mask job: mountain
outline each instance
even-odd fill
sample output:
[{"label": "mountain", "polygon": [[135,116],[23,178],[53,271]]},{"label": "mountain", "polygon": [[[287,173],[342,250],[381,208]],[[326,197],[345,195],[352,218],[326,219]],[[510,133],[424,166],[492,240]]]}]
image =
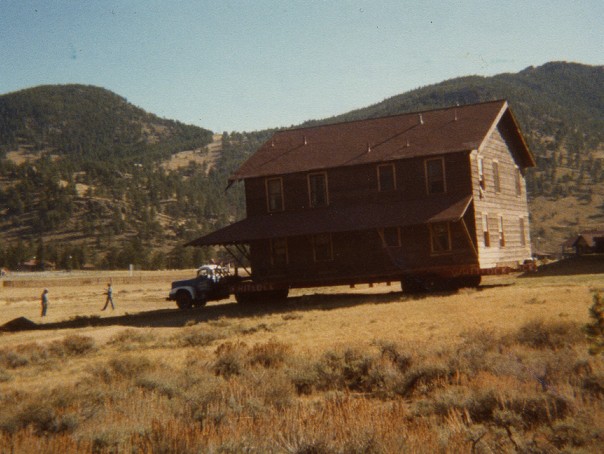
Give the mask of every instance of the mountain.
[{"label": "mountain", "polygon": [[[3,240],[0,246],[0,265],[14,266],[34,256],[62,267],[79,267],[89,264],[110,268],[127,266],[131,263],[146,266],[188,266],[200,260],[202,252],[178,247],[184,240],[241,216],[243,201],[237,192],[224,193],[225,183],[232,167],[232,149],[223,149],[220,137],[205,129],[160,118],[132,105],[125,99],[103,88],[78,85],[36,87],[0,96],[0,234]],[[235,152],[243,156],[240,146]]]},{"label": "mountain", "polygon": [[[145,267],[188,267],[198,264],[208,252],[180,246],[187,240],[244,216],[244,200],[241,184],[224,191],[228,176],[275,130],[214,135],[205,129],[159,118],[136,107],[114,93],[98,87],[75,85],[37,87],[0,96],[0,237],[0,264],[11,266],[34,256],[67,267],[81,267],[88,262],[103,267],[122,267],[132,263]],[[536,250],[557,252],[561,241],[578,231],[604,227],[604,67],[554,61],[545,65],[490,77],[472,76],[460,77],[397,95],[365,108],[326,119],[306,121],[302,126],[345,121],[507,98],[539,165],[528,175],[533,246]]]}]

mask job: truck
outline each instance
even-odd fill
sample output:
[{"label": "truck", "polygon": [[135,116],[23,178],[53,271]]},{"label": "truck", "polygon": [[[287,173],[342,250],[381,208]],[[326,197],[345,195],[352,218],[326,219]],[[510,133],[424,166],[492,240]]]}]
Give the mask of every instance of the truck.
[{"label": "truck", "polygon": [[176,302],[179,309],[186,310],[195,307],[204,307],[208,301],[214,301],[227,298],[233,293],[238,303],[251,303],[269,300],[282,300],[287,298],[289,288],[282,285],[275,285],[271,283],[255,283],[249,278],[244,277],[232,272],[231,268],[214,264],[206,264],[198,268],[195,278],[173,281],[167,300]]}]

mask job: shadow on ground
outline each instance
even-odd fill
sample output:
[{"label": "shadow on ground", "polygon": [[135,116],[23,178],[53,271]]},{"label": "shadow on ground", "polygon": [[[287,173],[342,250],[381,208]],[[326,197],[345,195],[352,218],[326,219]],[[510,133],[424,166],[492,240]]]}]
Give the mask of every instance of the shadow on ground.
[{"label": "shadow on ground", "polygon": [[[405,295],[400,290],[386,293],[357,293],[313,294],[291,297],[284,302],[274,303],[239,304],[232,302],[187,310],[173,309],[165,309],[142,312],[117,316],[101,317],[96,315],[90,316],[80,316],[57,322],[38,324],[24,317],[20,317],[0,326],[0,331],[11,332],[20,331],[70,329],[88,327],[118,326],[141,327],[181,327],[192,322],[204,322],[224,318],[245,318],[276,314],[284,314],[290,312],[301,312],[315,310],[332,310],[363,305],[372,305],[424,299],[428,297],[444,297],[456,294],[456,291],[413,295]],[[499,284],[497,285],[482,285],[477,291],[485,290],[490,288],[506,286],[513,284]]]}]

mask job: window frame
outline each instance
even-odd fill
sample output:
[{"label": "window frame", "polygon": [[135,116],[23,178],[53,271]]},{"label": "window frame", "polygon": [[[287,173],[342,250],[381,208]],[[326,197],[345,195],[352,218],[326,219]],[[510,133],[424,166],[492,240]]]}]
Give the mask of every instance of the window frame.
[{"label": "window frame", "polygon": [[[280,266],[287,266],[289,263],[289,256],[288,243],[287,238],[270,238],[270,250],[271,266],[275,267]],[[278,241],[283,241],[283,246],[285,262],[280,262],[275,259],[279,256],[275,253],[278,249],[275,243]]]},{"label": "window frame", "polygon": [[491,247],[490,235],[489,226],[489,218],[488,213],[482,213],[482,225],[483,237],[483,241],[485,248],[487,248]]},{"label": "window frame", "polygon": [[486,181],[484,173],[484,159],[481,155],[477,157],[478,177],[479,187],[484,191],[486,191]]},{"label": "window frame", "polygon": [[[379,192],[389,192],[397,190],[396,173],[396,166],[392,163],[388,164],[381,164],[377,166],[378,191]],[[383,179],[381,170],[386,168],[392,169],[391,170],[392,187],[384,189],[382,183]]]},{"label": "window frame", "polygon": [[[283,188],[283,177],[269,177],[265,179],[265,188],[266,196],[267,212],[272,213],[284,211],[285,207],[284,195]],[[278,182],[280,191],[279,196],[280,194],[280,209],[271,209],[271,194],[269,188],[270,182]]]},{"label": "window frame", "polygon": [[519,224],[520,240],[520,244],[523,248],[527,245],[526,236],[526,227],[524,219],[525,218],[521,216],[520,218],[519,216]]},{"label": "window frame", "polygon": [[[330,205],[329,200],[328,177],[327,172],[313,172],[308,174],[307,175],[307,179],[308,199],[310,208],[317,208],[326,207]],[[312,177],[322,176],[324,180],[324,192],[325,204],[313,204],[313,192],[311,183]]]},{"label": "window frame", "polygon": [[[330,262],[334,260],[333,247],[333,241],[331,233],[323,233],[321,234],[316,234],[312,235],[313,259],[315,263],[323,263]],[[317,249],[318,243],[317,239],[320,237],[326,237],[327,239],[326,246],[327,244],[327,251],[326,258],[320,258],[317,253],[318,247]]]},{"label": "window frame", "polygon": [[498,215],[498,226],[499,246],[500,248],[504,248],[506,245],[505,233],[504,226],[504,218],[502,214]]},{"label": "window frame", "polygon": [[[431,254],[434,255],[447,254],[453,251],[452,244],[451,233],[450,222],[440,222],[436,223],[429,223],[430,237],[430,246]],[[441,226],[446,226],[446,235],[447,247],[444,249],[436,249],[434,245],[438,242],[435,242],[436,234],[435,230]]]},{"label": "window frame", "polygon": [[501,191],[501,183],[500,176],[499,161],[497,160],[493,160],[492,163],[493,180],[494,192],[496,193],[500,193]]},{"label": "window frame", "polygon": [[[434,158],[429,158],[424,160],[424,166],[426,186],[426,190],[428,195],[439,194],[445,194],[447,191],[446,176],[446,172],[445,161],[444,157],[438,157]],[[431,180],[429,171],[430,163],[435,161],[440,161],[440,167],[442,175],[442,180],[438,180],[434,182]],[[442,181],[442,191],[432,191],[432,184],[439,182]]]},{"label": "window frame", "polygon": [[522,195],[522,180],[520,168],[517,166],[515,166],[515,175],[514,179],[516,195],[517,197],[521,197]]}]

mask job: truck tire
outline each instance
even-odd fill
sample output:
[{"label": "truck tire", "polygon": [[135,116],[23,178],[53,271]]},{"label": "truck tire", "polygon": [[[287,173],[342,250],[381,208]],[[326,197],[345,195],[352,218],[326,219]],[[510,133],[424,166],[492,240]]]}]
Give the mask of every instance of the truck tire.
[{"label": "truck tire", "polygon": [[196,307],[204,307],[207,303],[207,299],[206,295],[202,295],[202,296],[194,301],[193,302],[193,306]]},{"label": "truck tire", "polygon": [[191,308],[193,304],[193,301],[191,296],[190,293],[184,290],[180,290],[176,295],[176,303],[179,309],[183,310],[187,310]]}]

